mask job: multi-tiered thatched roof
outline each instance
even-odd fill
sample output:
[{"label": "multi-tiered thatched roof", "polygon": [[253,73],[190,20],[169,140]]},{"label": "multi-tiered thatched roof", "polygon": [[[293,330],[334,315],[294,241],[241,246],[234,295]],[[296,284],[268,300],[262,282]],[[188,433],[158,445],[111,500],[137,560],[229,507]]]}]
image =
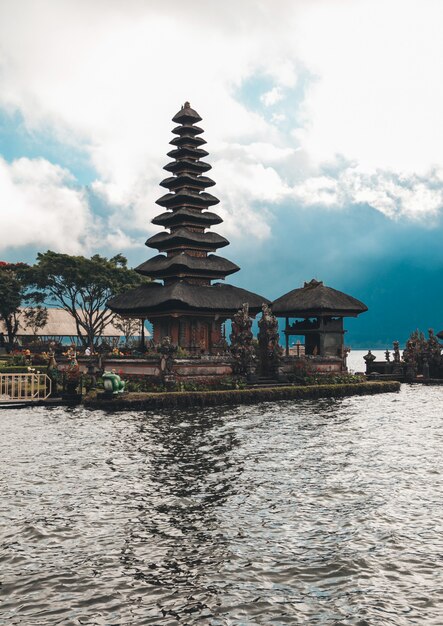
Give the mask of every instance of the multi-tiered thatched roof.
[{"label": "multi-tiered thatched roof", "polygon": [[202,120],[198,113],[187,102],[172,119],[177,125],[172,132],[176,137],[170,142],[174,148],[168,154],[173,160],[163,168],[172,174],[159,184],[169,191],[156,201],[165,211],[151,221],[167,229],[150,237],[146,242],[147,247],[156,249],[160,253],[135,268],[138,272],[155,280],[162,280],[164,284],[153,282],[115,297],[107,304],[111,309],[123,315],[148,317],[154,313],[170,311],[176,313],[193,311],[221,313],[227,317],[234,314],[246,301],[252,314],[259,311],[266,298],[237,287],[218,283],[212,284],[212,280],[221,279],[238,271],[239,266],[214,252],[230,243],[220,234],[207,230],[222,221],[218,215],[208,209],[220,202],[215,196],[206,192],[206,188],[214,186],[215,182],[204,174],[212,167],[201,159],[208,156],[208,152],[200,147],[206,143],[201,137],[203,130],[196,124]]}]

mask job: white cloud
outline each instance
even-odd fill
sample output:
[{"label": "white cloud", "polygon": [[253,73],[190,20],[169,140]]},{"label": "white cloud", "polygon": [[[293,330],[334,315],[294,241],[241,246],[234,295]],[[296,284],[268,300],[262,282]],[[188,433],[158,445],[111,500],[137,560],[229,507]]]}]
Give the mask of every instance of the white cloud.
[{"label": "white cloud", "polygon": [[287,188],[277,172],[273,167],[266,167],[259,163],[250,162],[246,160],[229,158],[217,160],[215,167],[218,178],[226,182],[220,190],[214,189],[214,193],[223,201],[217,210],[225,222],[217,229],[230,237],[248,237],[252,236],[258,239],[266,239],[270,233],[270,215],[269,207],[279,202],[287,193]]},{"label": "white cloud", "polygon": [[295,199],[306,206],[317,205],[329,207],[338,207],[359,204],[367,204],[392,219],[405,218],[419,222],[432,227],[434,219],[443,208],[443,189],[438,172],[429,172],[425,178],[415,175],[407,175],[399,176],[396,172],[381,170],[369,173],[362,168],[354,167],[346,167],[335,178],[324,176],[310,177],[294,188],[292,194]]},{"label": "white cloud", "polygon": [[297,135],[313,158],[321,161],[331,159],[338,153],[368,169],[379,168],[423,172],[443,160],[443,126],[440,121],[443,102],[443,83],[439,78],[443,73],[443,40],[441,33],[443,6],[438,0],[409,1],[389,0],[383,3],[375,0],[356,2],[313,2],[300,17],[298,35],[300,55],[316,78],[308,89],[303,107],[304,123]]},{"label": "white cloud", "polygon": [[274,113],[271,118],[271,121],[274,123],[280,123],[286,120],[287,118],[285,114],[281,113]]},{"label": "white cloud", "polygon": [[283,99],[283,94],[281,88],[276,86],[271,89],[263,94],[260,98],[261,102],[267,107],[273,106],[275,104],[279,102]]},{"label": "white cloud", "polygon": [[0,158],[0,228],[2,235],[0,246],[3,250],[14,247],[32,245],[69,253],[78,253],[88,246],[88,240],[92,235],[94,221],[89,211],[88,204],[83,192],[71,187],[71,177],[66,170],[43,159],[32,160],[27,158],[21,158],[9,164]]},{"label": "white cloud", "polygon": [[140,241],[136,241],[125,233],[123,231],[121,228],[116,228],[113,230],[109,230],[105,235],[105,244],[114,250],[127,250],[133,248],[141,248],[144,244]]},{"label": "white cloud", "polygon": [[[226,229],[238,236],[268,237],[273,207],[282,200],[339,207],[349,202],[367,202],[390,217],[413,219],[435,215],[440,208],[441,179],[425,175],[442,162],[443,126],[440,119],[443,108],[443,38],[439,35],[443,6],[440,0],[339,0],[277,0],[265,4],[251,0],[216,2],[165,0],[161,3],[147,3],[141,0],[53,1],[17,0],[13,3],[0,3],[0,106],[22,113],[28,130],[49,129],[63,142],[86,151],[98,175],[92,189],[110,204],[109,224],[118,224],[107,237],[107,224],[92,219],[85,197],[70,185],[67,171],[48,169],[40,174],[36,162],[28,166],[25,184],[6,175],[13,188],[8,201],[15,208],[9,217],[21,241],[40,244],[41,238],[17,220],[33,222],[30,197],[40,217],[63,214],[56,202],[76,203],[79,218],[72,224],[62,216],[58,225],[48,225],[46,239],[81,250],[97,237],[114,245],[133,245],[125,229],[153,230],[148,221],[160,210],[154,201],[163,193],[159,187],[172,124],[170,119],[186,98],[202,115],[212,163]],[[268,121],[239,101],[240,87],[253,77],[265,76],[273,86],[260,98],[269,109],[279,101],[279,111]],[[240,220],[248,214],[252,229],[246,233]],[[34,175],[48,187],[30,184]],[[307,76],[301,89],[300,75]]]},{"label": "white cloud", "polygon": [[339,186],[337,180],[333,178],[325,176],[319,176],[315,177],[310,177],[294,188],[293,193],[294,197],[303,204],[309,205],[337,206],[339,203],[338,188]]},{"label": "white cloud", "polygon": [[88,197],[85,191],[73,185],[73,178],[69,171],[44,159],[30,159],[24,157],[8,163],[0,157],[0,229],[2,236],[0,243],[0,251],[26,246],[53,250],[71,254],[92,253],[104,248],[120,251],[143,245],[141,241],[135,241],[125,233],[111,214],[109,218],[100,218],[92,214]]}]

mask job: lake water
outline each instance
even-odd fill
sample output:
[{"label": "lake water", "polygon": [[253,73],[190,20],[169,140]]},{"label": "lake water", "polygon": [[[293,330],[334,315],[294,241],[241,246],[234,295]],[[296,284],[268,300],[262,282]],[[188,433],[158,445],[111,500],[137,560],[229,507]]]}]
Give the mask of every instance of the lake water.
[{"label": "lake water", "polygon": [[401,393],[333,400],[299,401],[182,411],[109,413],[66,408],[0,411],[0,624],[29,626],[130,625],[359,625],[443,625],[442,419],[443,387],[402,386]]},{"label": "lake water", "polygon": [[[368,353],[368,350],[351,350],[347,358],[347,364],[349,372],[366,372],[366,365],[363,356]],[[385,350],[371,350],[372,354],[375,356],[377,361],[385,361]]]}]

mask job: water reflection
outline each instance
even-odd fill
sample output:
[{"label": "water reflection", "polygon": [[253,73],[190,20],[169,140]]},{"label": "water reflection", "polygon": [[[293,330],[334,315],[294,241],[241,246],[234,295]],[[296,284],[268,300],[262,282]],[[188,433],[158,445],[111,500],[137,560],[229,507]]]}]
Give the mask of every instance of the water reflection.
[{"label": "water reflection", "polygon": [[232,464],[231,453],[237,442],[234,425],[225,426],[223,411],[214,412],[191,410],[186,412],[178,411],[144,416],[123,443],[128,450],[137,450],[139,454],[138,469],[140,490],[130,494],[138,514],[127,522],[125,533],[125,539],[120,558],[126,574],[149,587],[159,589],[158,608],[163,616],[177,617],[178,612],[182,615],[198,612],[201,616],[217,603],[217,589],[205,584],[205,570],[217,571],[228,558],[229,549],[225,538],[218,525],[216,510],[229,497],[235,494],[236,480],[242,472],[242,464]]}]

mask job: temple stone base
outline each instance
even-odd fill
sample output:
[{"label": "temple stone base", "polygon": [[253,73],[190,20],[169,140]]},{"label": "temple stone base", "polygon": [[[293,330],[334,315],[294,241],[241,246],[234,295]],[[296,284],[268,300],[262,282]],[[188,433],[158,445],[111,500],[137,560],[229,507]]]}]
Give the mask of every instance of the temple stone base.
[{"label": "temple stone base", "polygon": [[[174,358],[169,365],[170,369],[169,373],[178,382],[199,382],[203,380],[230,377],[233,373],[232,362],[230,356],[204,356],[193,358]],[[155,381],[160,380],[165,373],[164,364],[161,355],[154,355],[143,359],[105,358],[101,359],[101,369],[108,371],[114,370],[124,379],[125,374],[145,376]],[[88,372],[89,359],[80,358],[78,360],[81,372],[85,374]]]}]

